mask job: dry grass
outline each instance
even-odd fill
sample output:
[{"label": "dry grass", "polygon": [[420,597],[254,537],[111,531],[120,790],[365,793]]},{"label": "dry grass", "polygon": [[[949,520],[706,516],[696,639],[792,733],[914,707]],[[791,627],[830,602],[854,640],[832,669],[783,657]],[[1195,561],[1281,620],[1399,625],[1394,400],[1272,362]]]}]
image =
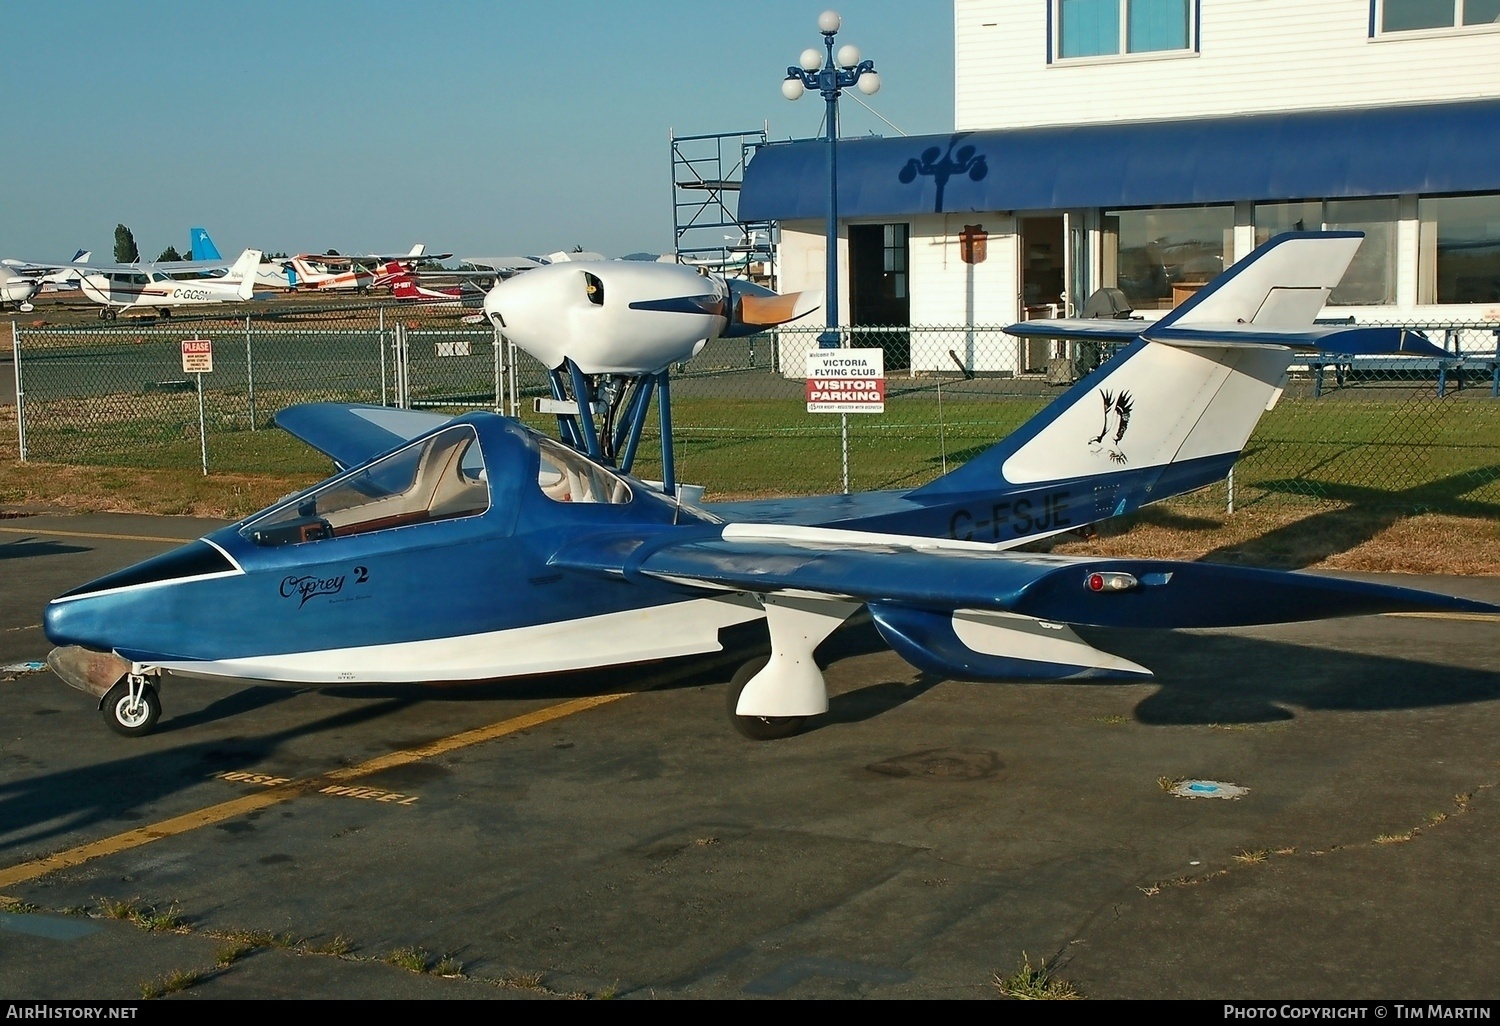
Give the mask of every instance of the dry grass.
[{"label": "dry grass", "polygon": [[184,990],[194,985],[203,977],[198,970],[174,970],[164,976],[152,981],[143,982],[139,989],[143,999],[153,999]]},{"label": "dry grass", "polygon": [[[1179,497],[1129,516],[1103,522],[1091,540],[1069,535],[1036,546],[1062,554],[1196,560],[1278,568],[1464,575],[1500,575],[1500,518],[1452,515],[1294,499],[1243,508],[1228,516],[1217,503],[1197,495]],[[195,468],[161,469],[18,462],[14,407],[0,407],[0,505],[53,508],[64,511],[149,513],[239,519],[320,478],[303,467],[276,473],[203,473]],[[714,498],[734,498],[727,492]]]},{"label": "dry grass", "polygon": [[43,508],[63,512],[111,512],[193,516],[239,519],[316,480],[314,475],[283,475],[214,474],[207,477],[196,471],[75,466],[7,461],[0,453],[0,505]]},{"label": "dry grass", "polygon": [[323,954],[343,957],[350,954],[354,949],[354,944],[350,939],[340,933],[329,940],[315,945],[304,945],[303,950],[313,954]]},{"label": "dry grass", "polygon": [[424,973],[428,971],[430,958],[430,954],[424,949],[412,946],[391,951],[384,959],[388,964],[416,973]]},{"label": "dry grass", "polygon": [[1493,519],[1424,513],[1407,515],[1328,504],[1285,504],[1275,508],[1240,510],[1230,516],[1187,499],[1099,525],[1099,535],[1087,541],[1069,536],[1050,550],[1062,554],[1197,560],[1290,569],[1315,569],[1423,574],[1500,575],[1500,523]]},{"label": "dry grass", "polygon": [[497,982],[501,986],[513,989],[532,990],[545,990],[544,984],[545,976],[541,971],[519,971],[503,975]]},{"label": "dry grass", "polygon": [[1076,1000],[1083,996],[1074,985],[1055,976],[1052,967],[1044,960],[1033,967],[1028,955],[1023,951],[1023,964],[1017,971],[1007,976],[995,973],[991,981],[1002,996],[1024,1000]]},{"label": "dry grass", "polygon": [[118,901],[101,897],[99,908],[103,916],[110,919],[128,921],[149,932],[188,932],[189,928],[181,917],[179,907],[175,902],[164,908],[146,905],[138,898],[126,899]]}]

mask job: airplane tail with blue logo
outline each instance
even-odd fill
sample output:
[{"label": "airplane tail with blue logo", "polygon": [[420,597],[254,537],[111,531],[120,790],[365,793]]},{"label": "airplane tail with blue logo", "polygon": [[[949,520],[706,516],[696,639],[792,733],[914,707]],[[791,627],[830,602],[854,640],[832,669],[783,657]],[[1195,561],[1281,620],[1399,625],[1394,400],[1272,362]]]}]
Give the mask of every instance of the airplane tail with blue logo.
[{"label": "airplane tail with blue logo", "polygon": [[910,493],[916,500],[941,500],[944,495],[1076,482],[1093,497],[1093,513],[1078,524],[1128,512],[1142,505],[1224,479],[1264,412],[1276,404],[1297,351],[1440,356],[1444,353],[1418,332],[1398,328],[1315,325],[1315,319],[1349,266],[1364,235],[1358,232],[1295,232],[1274,237],[1159,320],[1075,319],[1027,321],[1005,329],[1022,338],[1067,339],[1124,344],[1120,351],[1005,439],[958,469]]},{"label": "airplane tail with blue logo", "polygon": [[190,258],[194,261],[217,261],[223,259],[220,253],[205,229],[201,227],[192,227],[190,231]]}]

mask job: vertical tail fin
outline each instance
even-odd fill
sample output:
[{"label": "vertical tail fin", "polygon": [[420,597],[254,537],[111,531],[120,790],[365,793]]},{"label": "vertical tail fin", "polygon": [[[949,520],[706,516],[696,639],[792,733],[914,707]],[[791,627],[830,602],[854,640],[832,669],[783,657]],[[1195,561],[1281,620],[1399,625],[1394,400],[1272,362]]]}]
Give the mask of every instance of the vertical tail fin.
[{"label": "vertical tail fin", "polygon": [[[1223,478],[1264,412],[1275,401],[1296,348],[1310,346],[1339,329],[1315,329],[1314,320],[1354,256],[1363,234],[1355,232],[1286,233],[1269,241],[1156,322],[1085,319],[1022,322],[1007,329],[1013,335],[1054,339],[1112,340],[1129,344],[1116,356],[1058,398],[1010,436],[955,471],[913,492],[914,496],[1117,475],[1095,482],[1101,488],[1119,487],[1116,513]],[[1368,343],[1372,329],[1356,329]]]},{"label": "vertical tail fin", "polygon": [[195,261],[216,261],[222,259],[220,253],[204,228],[200,227],[192,227],[190,231],[190,249],[191,259]]},{"label": "vertical tail fin", "polygon": [[392,297],[399,299],[417,299],[423,297],[414,278],[402,264],[388,264],[388,275],[387,282],[390,287]]},{"label": "vertical tail fin", "polygon": [[239,284],[237,292],[238,297],[243,300],[248,300],[252,298],[255,284],[257,271],[262,255],[261,251],[250,249],[246,249],[230,268],[230,276],[239,276]]}]

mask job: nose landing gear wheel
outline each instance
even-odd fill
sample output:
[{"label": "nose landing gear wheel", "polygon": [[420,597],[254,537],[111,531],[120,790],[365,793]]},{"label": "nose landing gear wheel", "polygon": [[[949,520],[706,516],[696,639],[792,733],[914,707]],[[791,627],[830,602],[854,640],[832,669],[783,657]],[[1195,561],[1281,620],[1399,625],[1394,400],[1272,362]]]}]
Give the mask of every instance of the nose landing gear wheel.
[{"label": "nose landing gear wheel", "polygon": [[115,732],[128,737],[137,737],[149,733],[154,727],[162,711],[160,699],[155,687],[143,677],[128,675],[110,689],[104,697],[101,709],[106,724]]},{"label": "nose landing gear wheel", "polygon": [[727,712],[734,727],[743,736],[752,740],[776,740],[794,736],[802,730],[806,720],[803,716],[780,717],[742,716],[736,712],[739,699],[746,685],[769,661],[769,655],[750,660],[742,665],[732,678],[727,692]]}]

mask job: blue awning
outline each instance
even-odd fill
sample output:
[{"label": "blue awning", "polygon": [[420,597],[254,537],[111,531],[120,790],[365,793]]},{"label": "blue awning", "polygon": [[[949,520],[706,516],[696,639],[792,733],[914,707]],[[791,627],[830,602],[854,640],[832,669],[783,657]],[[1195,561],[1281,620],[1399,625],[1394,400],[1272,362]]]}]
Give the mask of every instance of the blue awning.
[{"label": "blue awning", "polygon": [[[1500,99],[1452,103],[1318,111],[1122,124],[1046,127],[913,137],[843,139],[838,148],[840,218],[951,212],[1136,207],[1283,200],[1500,191]],[[826,218],[827,178],[825,141],[768,144],[758,151],[745,170],[738,215],[744,221]]]}]

